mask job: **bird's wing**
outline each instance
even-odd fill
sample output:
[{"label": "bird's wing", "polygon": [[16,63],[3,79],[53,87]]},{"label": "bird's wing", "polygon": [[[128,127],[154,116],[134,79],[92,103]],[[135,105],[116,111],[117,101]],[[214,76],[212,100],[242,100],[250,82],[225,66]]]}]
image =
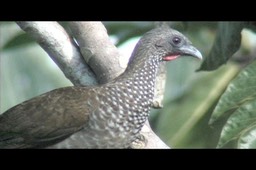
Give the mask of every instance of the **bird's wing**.
[{"label": "bird's wing", "polygon": [[90,104],[95,100],[93,96],[95,96],[96,90],[91,88],[83,87],[65,87],[48,92],[32,99],[24,102],[8,110],[0,116],[0,148],[33,148],[44,147],[58,142],[68,137],[83,128],[86,124],[88,120],[88,115],[98,106]]}]

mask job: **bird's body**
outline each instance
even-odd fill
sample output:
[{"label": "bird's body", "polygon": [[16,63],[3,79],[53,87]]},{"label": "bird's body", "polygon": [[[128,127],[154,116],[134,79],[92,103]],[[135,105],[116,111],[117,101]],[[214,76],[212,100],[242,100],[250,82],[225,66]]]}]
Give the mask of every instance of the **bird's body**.
[{"label": "bird's body", "polygon": [[[0,148],[38,148],[51,147],[58,143],[61,148],[65,148],[65,139],[72,140],[72,134],[80,134],[83,141],[83,145],[74,145],[73,148],[127,148],[136,138],[148,117],[154,94],[154,90],[157,68],[162,61],[167,61],[172,60],[183,54],[194,56],[200,58],[201,55],[182,34],[169,28],[157,28],[145,34],[136,46],[131,57],[127,68],[123,74],[108,83],[93,87],[84,87],[80,86],[60,88],[46,93],[20,104],[8,110],[0,116]],[[183,41],[180,46],[178,41]],[[183,46],[187,47],[183,51]]]}]

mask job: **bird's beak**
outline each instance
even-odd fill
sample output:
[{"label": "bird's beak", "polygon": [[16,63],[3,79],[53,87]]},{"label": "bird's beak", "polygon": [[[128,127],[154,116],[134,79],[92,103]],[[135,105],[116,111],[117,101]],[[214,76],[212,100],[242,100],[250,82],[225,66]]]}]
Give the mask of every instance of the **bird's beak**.
[{"label": "bird's beak", "polygon": [[182,47],[178,50],[182,51],[182,54],[180,55],[187,56],[191,56],[197,58],[201,60],[203,59],[201,52],[193,46],[191,45],[187,45]]}]

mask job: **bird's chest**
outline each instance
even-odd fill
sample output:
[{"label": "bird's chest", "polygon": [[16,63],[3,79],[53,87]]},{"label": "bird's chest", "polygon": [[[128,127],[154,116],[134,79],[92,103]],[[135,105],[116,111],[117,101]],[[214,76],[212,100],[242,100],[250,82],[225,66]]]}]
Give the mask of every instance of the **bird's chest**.
[{"label": "bird's chest", "polygon": [[[89,126],[90,132],[89,132],[91,137],[92,135],[94,139],[98,139],[99,142],[105,142],[98,145],[106,145],[113,147],[118,147],[116,143],[120,144],[120,147],[126,146],[130,144],[135,138],[141,129],[148,117],[150,111],[150,107],[153,99],[154,91],[154,82],[147,79],[140,80],[139,78],[135,81],[129,81],[121,82],[115,86],[109,86],[105,88],[105,92],[97,96],[98,106],[93,112],[90,116]],[[113,146],[111,146],[113,142]]]}]

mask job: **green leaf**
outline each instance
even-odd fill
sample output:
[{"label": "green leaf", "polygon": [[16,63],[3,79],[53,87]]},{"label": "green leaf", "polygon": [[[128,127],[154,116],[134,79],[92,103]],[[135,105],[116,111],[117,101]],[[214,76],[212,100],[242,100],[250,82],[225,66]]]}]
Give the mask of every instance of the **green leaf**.
[{"label": "green leaf", "polygon": [[256,22],[254,21],[250,21],[247,27],[249,29],[255,32],[256,32]]},{"label": "green leaf", "polygon": [[238,49],[239,49],[241,41],[241,33],[242,29],[248,25],[248,22],[220,22],[218,26],[218,30],[214,44],[209,55],[208,56],[204,61],[201,66],[199,70],[214,70],[216,69],[227,62]]},{"label": "green leaf", "polygon": [[8,50],[9,49],[14,48],[25,45],[32,43],[33,43],[36,41],[33,39],[25,33],[20,33],[22,34],[18,34],[15,36],[4,45],[2,49],[4,50]]},{"label": "green leaf", "polygon": [[256,124],[243,133],[239,141],[238,142],[238,148],[244,149],[255,148],[256,148]]},{"label": "green leaf", "polygon": [[256,61],[254,61],[254,62],[247,66],[244,70],[240,72],[238,76],[230,83],[221,97],[217,105],[214,110],[211,118],[209,123],[211,124],[221,117],[228,115],[226,114],[230,114],[233,112],[241,106],[247,103],[247,102],[254,101],[256,97]]},{"label": "green leaf", "polygon": [[[180,60],[181,66],[178,60],[170,64],[168,73],[176,73],[174,74],[170,74],[167,84],[165,98],[168,103],[165,103],[163,109],[161,109],[161,114],[157,114],[158,117],[155,130],[166,143],[175,148],[182,148],[187,147],[191,148],[200,147],[210,147],[215,148],[217,144],[221,128],[215,133],[212,128],[208,124],[209,116],[211,115],[213,107],[231,80],[236,76],[240,69],[237,65],[230,63],[225,67],[213,72],[209,72],[193,73],[191,68],[186,72],[184,72],[188,67],[185,62]],[[198,76],[196,80],[188,81],[188,77],[192,78],[194,76]],[[177,93],[171,98],[166,98],[171,94],[172,94]],[[193,75],[198,74],[200,75]]]},{"label": "green leaf", "polygon": [[217,147],[221,147],[233,140],[238,140],[239,138],[238,146],[242,148],[249,147],[250,147],[251,143],[252,143],[256,144],[256,115],[256,98],[254,98],[254,99],[238,108],[230,117],[227,121],[223,128],[218,145]]},{"label": "green leaf", "polygon": [[105,27],[107,28],[109,36],[110,35],[114,35],[118,37],[118,39],[116,45],[117,46],[121,45],[124,42],[132,37],[140,36],[147,31],[148,31],[154,27],[154,24],[151,22],[104,22]]}]

